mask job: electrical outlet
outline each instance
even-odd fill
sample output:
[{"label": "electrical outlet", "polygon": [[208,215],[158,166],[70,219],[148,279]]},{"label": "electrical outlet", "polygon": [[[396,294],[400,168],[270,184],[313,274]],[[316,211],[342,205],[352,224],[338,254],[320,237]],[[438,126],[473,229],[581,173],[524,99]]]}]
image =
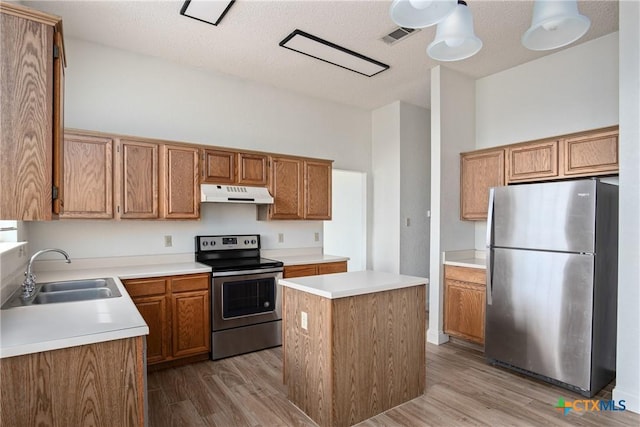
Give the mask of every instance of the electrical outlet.
[{"label": "electrical outlet", "polygon": [[278,233],[278,243],[283,243],[284,241],[284,234],[282,233]]},{"label": "electrical outlet", "polygon": [[320,238],[319,232],[315,232],[314,235],[314,240],[315,242],[319,242]]},{"label": "electrical outlet", "polygon": [[305,330],[308,330],[308,316],[307,312],[302,311],[301,314],[301,328]]},{"label": "electrical outlet", "polygon": [[172,247],[172,235],[165,235],[164,238],[164,246],[167,247]]}]

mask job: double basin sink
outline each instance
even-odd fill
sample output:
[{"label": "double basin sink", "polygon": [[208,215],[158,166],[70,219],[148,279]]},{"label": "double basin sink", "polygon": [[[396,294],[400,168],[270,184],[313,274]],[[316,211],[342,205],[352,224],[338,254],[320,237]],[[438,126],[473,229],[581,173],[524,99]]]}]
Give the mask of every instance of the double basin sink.
[{"label": "double basin sink", "polygon": [[6,308],[38,304],[45,304],[69,302],[92,300],[120,297],[121,295],[115,282],[112,278],[100,278],[96,279],[88,279],[50,282],[36,285],[36,290],[33,297],[25,299],[21,298],[21,288],[16,292],[2,308]]}]

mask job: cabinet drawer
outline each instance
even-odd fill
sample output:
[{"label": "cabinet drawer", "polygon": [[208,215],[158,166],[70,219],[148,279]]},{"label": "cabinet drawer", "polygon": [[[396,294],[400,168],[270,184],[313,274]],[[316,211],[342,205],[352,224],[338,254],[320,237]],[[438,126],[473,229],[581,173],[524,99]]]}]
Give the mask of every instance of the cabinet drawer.
[{"label": "cabinet drawer", "polygon": [[283,278],[289,278],[300,277],[317,275],[317,266],[314,264],[309,264],[305,265],[286,266],[284,267]]},{"label": "cabinet drawer", "polygon": [[152,278],[148,279],[132,279],[122,280],[123,283],[127,291],[131,297],[149,296],[156,295],[163,295],[166,291],[166,282],[164,278]]},{"label": "cabinet drawer", "polygon": [[448,279],[465,282],[469,282],[482,285],[486,285],[486,270],[479,268],[473,268],[453,266],[445,265],[445,279]]},{"label": "cabinet drawer", "polygon": [[174,293],[179,292],[183,292],[203,290],[208,290],[210,285],[209,274],[196,274],[198,275],[193,275],[173,277],[171,281],[171,291]]},{"label": "cabinet drawer", "polygon": [[322,263],[317,265],[318,269],[318,275],[346,272],[347,270],[347,263],[343,261],[341,262]]}]

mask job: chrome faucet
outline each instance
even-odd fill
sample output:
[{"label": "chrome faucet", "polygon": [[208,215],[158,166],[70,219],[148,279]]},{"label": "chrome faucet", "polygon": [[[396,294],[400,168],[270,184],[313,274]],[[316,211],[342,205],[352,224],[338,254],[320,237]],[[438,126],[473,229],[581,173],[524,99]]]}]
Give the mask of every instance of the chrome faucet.
[{"label": "chrome faucet", "polygon": [[52,248],[54,249],[44,249],[37,252],[31,257],[27,265],[27,269],[25,273],[25,279],[22,285],[22,298],[27,299],[33,296],[35,290],[36,278],[35,274],[32,271],[32,265],[36,258],[41,255],[48,252],[57,252],[63,255],[66,259],[66,263],[71,263],[70,257],[64,250],[58,249]]}]

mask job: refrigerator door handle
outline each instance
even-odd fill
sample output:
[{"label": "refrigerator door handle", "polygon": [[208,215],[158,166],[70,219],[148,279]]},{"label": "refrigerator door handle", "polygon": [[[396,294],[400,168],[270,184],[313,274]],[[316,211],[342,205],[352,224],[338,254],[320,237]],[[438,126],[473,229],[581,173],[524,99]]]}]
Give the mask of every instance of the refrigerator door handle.
[{"label": "refrigerator door handle", "polygon": [[489,193],[489,197],[487,221],[486,248],[486,301],[487,305],[492,305],[492,288],[493,286],[492,275],[493,260],[492,253],[493,222],[494,196],[494,188],[490,188]]}]

